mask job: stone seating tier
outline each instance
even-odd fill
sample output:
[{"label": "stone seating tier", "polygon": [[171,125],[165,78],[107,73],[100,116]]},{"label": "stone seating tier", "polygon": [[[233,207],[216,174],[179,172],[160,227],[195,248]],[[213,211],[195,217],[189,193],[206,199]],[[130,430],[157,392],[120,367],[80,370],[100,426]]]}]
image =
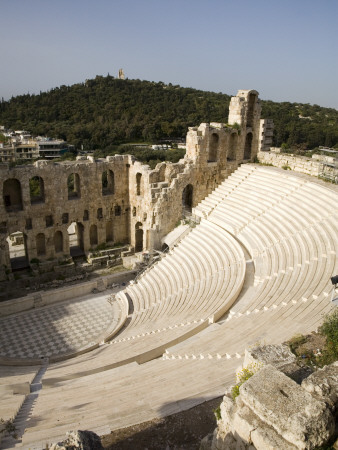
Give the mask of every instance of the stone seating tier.
[{"label": "stone seating tier", "polygon": [[[330,277],[336,274],[338,267],[336,255],[338,250],[337,215],[336,211],[337,193],[310,182],[309,178],[295,176],[285,171],[252,165],[243,165],[193,210],[203,219],[169,254],[143,274],[138,281],[116,296],[126,305],[128,295],[133,305],[127,322],[111,342],[88,354],[49,366],[43,380],[43,386],[23,439],[25,444],[49,439],[72,428],[115,429],[180,410],[184,406],[224,393],[224,386],[233,382],[234,372],[242,360],[245,348],[256,343],[281,343],[296,333],[307,333],[320,325],[323,315],[332,310]],[[244,254],[239,242],[246,248],[255,274],[247,274]],[[241,292],[244,281],[249,285]],[[54,427],[60,417],[60,427]]]}]

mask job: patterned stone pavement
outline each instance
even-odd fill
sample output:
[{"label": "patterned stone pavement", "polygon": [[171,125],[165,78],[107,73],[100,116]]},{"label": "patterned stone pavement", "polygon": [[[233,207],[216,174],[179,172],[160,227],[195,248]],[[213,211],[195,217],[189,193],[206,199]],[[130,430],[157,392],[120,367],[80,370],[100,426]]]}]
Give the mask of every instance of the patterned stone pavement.
[{"label": "patterned stone pavement", "polygon": [[107,301],[112,291],[107,290],[102,293],[88,295],[79,299],[67,301],[5,317],[0,319],[0,357],[15,358],[35,358],[57,356],[74,352],[87,348],[103,339],[104,335],[110,324],[115,313],[114,307]]}]

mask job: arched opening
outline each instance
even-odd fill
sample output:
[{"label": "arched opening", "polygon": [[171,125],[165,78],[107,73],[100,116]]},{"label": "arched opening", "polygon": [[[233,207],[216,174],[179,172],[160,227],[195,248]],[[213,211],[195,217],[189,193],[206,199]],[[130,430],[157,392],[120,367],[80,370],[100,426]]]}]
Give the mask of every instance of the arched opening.
[{"label": "arched opening", "polygon": [[102,195],[109,195],[114,194],[114,188],[115,190],[114,183],[114,172],[110,170],[106,171],[105,170],[102,174]]},{"label": "arched opening", "polygon": [[63,235],[61,231],[57,231],[54,235],[54,243],[55,251],[56,253],[60,253],[63,252]]},{"label": "arched opening", "polygon": [[90,245],[92,246],[94,246],[98,245],[98,241],[97,226],[94,224],[93,223],[90,227]]},{"label": "arched opening", "polygon": [[44,190],[44,183],[42,178],[38,176],[35,176],[29,180],[30,198],[31,204],[44,203],[45,199]]},{"label": "arched opening", "polygon": [[84,254],[84,226],[80,223],[72,222],[68,228],[67,230],[68,234],[69,242],[70,255],[73,257],[80,256]]},{"label": "arched opening", "polygon": [[214,133],[210,135],[209,147],[208,162],[216,162],[217,160],[218,147],[219,143],[219,138],[218,134]]},{"label": "arched opening", "polygon": [[5,207],[7,212],[14,212],[23,210],[22,198],[21,187],[19,180],[12,178],[13,179],[8,179],[4,181],[3,186],[3,198]]},{"label": "arched opening", "polygon": [[192,210],[193,200],[193,186],[189,183],[184,189],[182,193],[182,204],[183,216],[188,215],[186,214],[191,214]]},{"label": "arched opening", "polygon": [[108,221],[107,223],[106,221],[106,242],[113,242],[114,238],[113,231],[113,223],[112,221]]},{"label": "arched opening", "polygon": [[246,136],[244,151],[244,160],[246,160],[251,159],[252,143],[253,136],[251,132],[249,132]]},{"label": "arched opening", "polygon": [[77,173],[73,173],[68,176],[67,182],[68,194],[68,199],[79,198],[80,198],[80,178],[78,174]]},{"label": "arched opening", "polygon": [[135,251],[136,253],[144,251],[143,250],[143,233],[142,224],[141,222],[137,222],[135,226]]},{"label": "arched opening", "polygon": [[39,233],[36,237],[36,248],[37,256],[44,256],[46,255],[45,236],[43,233]]},{"label": "arched opening", "polygon": [[142,175],[141,173],[137,173],[136,176],[136,193],[137,195],[141,195],[141,185]]},{"label": "arched opening", "polygon": [[227,157],[227,160],[232,161],[236,160],[236,154],[238,137],[237,133],[232,133],[230,136],[229,145],[229,149]]},{"label": "arched opening", "polygon": [[23,269],[29,267],[29,263],[28,258],[26,241],[27,241],[26,235],[19,231],[11,234],[6,238],[9,248],[9,254],[12,271]]},{"label": "arched opening", "polygon": [[254,108],[256,100],[256,94],[250,92],[248,102],[248,107],[246,125],[247,127],[251,127],[253,126],[254,112]]}]

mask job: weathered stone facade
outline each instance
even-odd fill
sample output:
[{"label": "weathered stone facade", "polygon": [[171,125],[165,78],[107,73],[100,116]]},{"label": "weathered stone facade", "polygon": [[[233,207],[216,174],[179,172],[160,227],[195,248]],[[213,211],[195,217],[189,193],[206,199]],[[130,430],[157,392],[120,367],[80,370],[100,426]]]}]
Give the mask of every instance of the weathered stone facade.
[{"label": "weathered stone facade", "polygon": [[[239,91],[237,96],[230,101],[229,124],[213,123],[190,128],[187,135],[187,148],[185,157],[177,163],[161,163],[153,170],[137,161],[130,155],[117,155],[98,160],[80,157],[74,162],[55,163],[43,160],[32,165],[11,167],[7,164],[0,165],[1,193],[0,204],[0,280],[4,280],[11,269],[10,253],[8,238],[18,231],[23,234],[27,266],[33,259],[42,261],[65,258],[72,255],[71,246],[81,253],[85,253],[103,243],[128,243],[138,252],[146,249],[161,248],[163,237],[172,230],[184,211],[189,211],[196,205],[243,162],[252,160],[257,155],[259,132],[260,106],[257,91]],[[32,185],[35,190],[32,195]]]}]

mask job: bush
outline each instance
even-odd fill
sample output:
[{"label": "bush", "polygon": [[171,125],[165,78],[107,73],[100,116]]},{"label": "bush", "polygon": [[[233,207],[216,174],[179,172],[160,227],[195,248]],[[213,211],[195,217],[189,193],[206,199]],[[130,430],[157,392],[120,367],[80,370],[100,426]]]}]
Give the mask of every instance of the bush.
[{"label": "bush", "polygon": [[5,420],[1,418],[0,419],[0,434],[9,435],[16,439],[17,439],[17,434],[16,432],[17,430],[13,423],[13,420],[9,419],[10,420]]},{"label": "bush", "polygon": [[261,365],[254,363],[252,363],[245,367],[236,374],[237,381],[236,385],[232,388],[231,392],[233,400],[240,394],[239,390],[242,385],[250,378],[261,369]]},{"label": "bush", "polygon": [[320,359],[320,364],[321,366],[333,363],[334,361],[338,360],[338,310],[336,307],[332,312],[326,315],[323,323],[319,330],[321,334],[325,336],[327,341],[326,346]]}]

